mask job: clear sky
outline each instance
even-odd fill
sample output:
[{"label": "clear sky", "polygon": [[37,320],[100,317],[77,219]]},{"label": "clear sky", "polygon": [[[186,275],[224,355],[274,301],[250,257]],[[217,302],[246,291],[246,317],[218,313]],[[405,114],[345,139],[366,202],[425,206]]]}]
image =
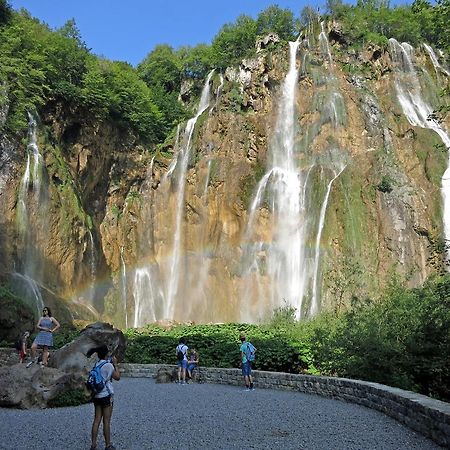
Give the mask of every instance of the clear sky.
[{"label": "clear sky", "polygon": [[[234,22],[240,14],[246,14],[256,18],[259,12],[274,4],[282,8],[289,8],[297,18],[304,6],[324,6],[327,1],[299,0],[127,0],[7,0],[14,9],[25,8],[35,17],[49,25],[52,29],[60,27],[69,19],[74,19],[85,43],[94,53],[112,60],[121,60],[136,65],[158,44],[169,44],[175,48],[185,45],[195,46],[200,43],[210,44],[213,38],[225,23]],[[412,3],[406,0],[391,0],[391,5]],[[354,3],[349,0],[343,3]]]}]

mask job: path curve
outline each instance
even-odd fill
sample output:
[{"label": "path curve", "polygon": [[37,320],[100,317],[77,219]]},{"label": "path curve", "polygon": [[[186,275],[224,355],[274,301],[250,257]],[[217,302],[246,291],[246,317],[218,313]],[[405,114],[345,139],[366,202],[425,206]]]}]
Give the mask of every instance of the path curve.
[{"label": "path curve", "polygon": [[[393,450],[433,450],[441,448],[430,440],[377,411],[358,405],[297,392],[263,389],[247,392],[238,387],[210,384],[155,384],[153,379],[122,378],[120,382],[114,382],[116,392],[112,426],[113,442],[118,450],[173,449],[223,449],[332,450],[374,449]],[[78,407],[40,410],[17,410],[0,408],[0,448],[9,450],[22,449],[81,450],[90,448],[89,436],[94,407],[90,404]],[[97,448],[102,450],[104,446],[102,435]]]}]

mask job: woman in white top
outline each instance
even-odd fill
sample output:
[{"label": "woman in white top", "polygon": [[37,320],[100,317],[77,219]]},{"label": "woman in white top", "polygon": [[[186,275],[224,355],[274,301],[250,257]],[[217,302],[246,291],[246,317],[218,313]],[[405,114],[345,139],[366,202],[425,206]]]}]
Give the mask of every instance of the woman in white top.
[{"label": "woman in white top", "polygon": [[111,443],[110,423],[113,409],[113,402],[114,392],[112,384],[112,379],[116,380],[120,380],[120,372],[117,366],[117,360],[115,356],[108,358],[108,349],[106,345],[89,350],[86,356],[90,357],[93,353],[97,353],[99,360],[95,365],[101,365],[100,372],[102,377],[105,381],[105,386],[103,390],[96,394],[93,400],[95,409],[95,414],[91,432],[91,450],[95,450],[97,446],[97,441],[98,431],[101,421],[103,421],[103,431],[105,442],[105,450],[115,450],[115,448]]}]

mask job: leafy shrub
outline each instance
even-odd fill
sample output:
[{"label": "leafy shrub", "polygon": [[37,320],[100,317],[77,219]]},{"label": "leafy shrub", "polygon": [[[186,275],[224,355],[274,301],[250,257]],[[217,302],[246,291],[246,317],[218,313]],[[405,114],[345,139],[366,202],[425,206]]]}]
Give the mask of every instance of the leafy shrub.
[{"label": "leafy shrub", "polygon": [[255,368],[261,370],[316,374],[347,377],[378,382],[418,392],[448,401],[450,396],[450,274],[427,280],[422,288],[408,289],[394,279],[384,294],[377,300],[354,299],[352,308],[338,313],[324,313],[312,320],[297,322],[293,320],[293,309],[282,308],[276,312],[272,322],[262,326],[243,324],[206,325],[181,325],[168,329],[152,325],[142,329],[127,329],[128,345],[125,357],[126,362],[135,362],[176,364],[175,349],[180,337],[185,336],[189,347],[195,347],[199,352],[201,364],[205,366],[222,367],[239,367],[239,332],[244,331],[249,339],[257,348]]},{"label": "leafy shrub", "polygon": [[90,397],[84,389],[73,389],[61,393],[52,399],[48,402],[48,406],[53,407],[59,407],[78,406],[90,402]]}]

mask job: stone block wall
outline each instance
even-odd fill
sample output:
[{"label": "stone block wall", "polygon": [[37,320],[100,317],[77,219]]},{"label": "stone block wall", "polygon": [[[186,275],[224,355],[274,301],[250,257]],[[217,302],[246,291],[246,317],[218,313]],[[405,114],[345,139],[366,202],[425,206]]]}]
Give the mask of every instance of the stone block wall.
[{"label": "stone block wall", "polygon": [[[435,442],[446,448],[450,448],[450,404],[408,391],[375,383],[342,378],[327,377],[260,371],[255,370],[252,372],[257,389],[263,388],[289,390],[310,394],[320,395],[330,398],[359,404],[379,411],[397,420],[406,426],[430,438]],[[210,368],[200,367],[203,382],[243,386],[242,375],[240,369]],[[121,369],[123,376],[134,377],[154,377],[159,369],[164,368],[171,371],[177,366],[171,365],[147,364],[121,364]]]}]

